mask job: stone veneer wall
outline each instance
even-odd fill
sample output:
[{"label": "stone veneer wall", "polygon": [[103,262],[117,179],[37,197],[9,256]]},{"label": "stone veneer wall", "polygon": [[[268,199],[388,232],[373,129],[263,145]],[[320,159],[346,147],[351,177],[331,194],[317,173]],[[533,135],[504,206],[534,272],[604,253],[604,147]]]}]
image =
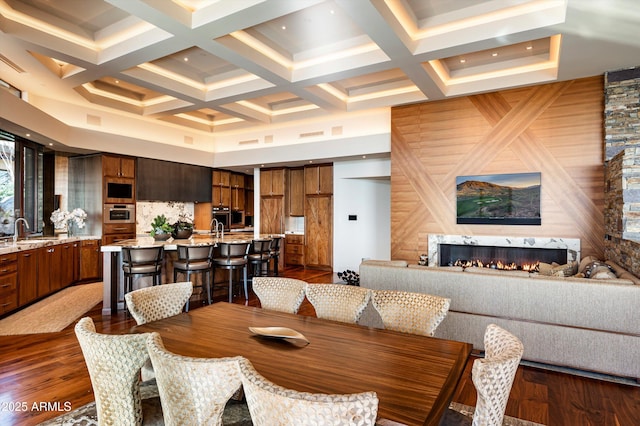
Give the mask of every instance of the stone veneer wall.
[{"label": "stone veneer wall", "polygon": [[605,77],[605,209],[604,213],[605,223],[605,258],[616,262],[635,275],[640,277],[640,68],[631,69],[607,73]]}]

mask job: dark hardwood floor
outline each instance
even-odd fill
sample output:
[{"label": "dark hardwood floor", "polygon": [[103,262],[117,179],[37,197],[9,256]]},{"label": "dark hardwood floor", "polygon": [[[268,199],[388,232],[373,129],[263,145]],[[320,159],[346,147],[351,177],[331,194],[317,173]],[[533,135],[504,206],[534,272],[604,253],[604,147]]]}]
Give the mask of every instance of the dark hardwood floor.
[{"label": "dark hardwood floor", "polygon": [[[64,413],[65,402],[75,409],[93,400],[91,385],[82,355],[73,330],[75,323],[58,333],[17,336],[0,336],[0,425],[34,425]],[[640,424],[640,387],[597,380],[520,365],[506,411],[508,415],[552,426],[558,425],[631,426]],[[122,313],[115,316],[102,316],[100,303],[87,314],[93,318],[98,331],[108,333],[127,330],[136,323]],[[472,358],[454,395],[454,401],[468,405],[475,405],[476,396],[471,377]],[[281,272],[281,276],[303,279],[309,282],[322,283],[338,281],[334,274],[318,271],[291,268]],[[214,301],[227,301],[224,286],[215,290]],[[234,303],[258,305],[257,299],[252,295],[247,303],[242,296],[235,298]],[[305,301],[300,311],[300,315],[315,315],[313,308]],[[199,307],[197,302],[191,304],[191,310]]]}]

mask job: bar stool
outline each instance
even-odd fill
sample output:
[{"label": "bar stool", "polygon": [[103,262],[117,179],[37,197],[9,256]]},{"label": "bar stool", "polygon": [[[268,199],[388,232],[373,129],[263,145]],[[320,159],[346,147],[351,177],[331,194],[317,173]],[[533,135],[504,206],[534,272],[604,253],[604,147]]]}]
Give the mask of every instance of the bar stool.
[{"label": "bar stool", "polygon": [[262,269],[265,264],[266,266],[266,276],[269,276],[269,268],[272,239],[254,239],[251,244],[247,258],[248,262],[253,266],[252,277],[257,276],[262,276]]},{"label": "bar stool", "polygon": [[162,264],[164,253],[164,248],[161,244],[157,246],[134,246],[122,248],[122,264],[125,282],[125,294],[133,290],[133,280],[134,276],[153,276],[153,285],[161,285],[161,280]]},{"label": "bar stool", "polygon": [[[186,275],[186,281],[191,281],[190,277],[192,273],[202,274],[202,281],[201,285],[197,285],[193,284],[194,289],[198,287],[206,291],[207,295],[208,304],[211,305],[211,290],[210,285],[211,279],[213,251],[215,245],[211,244],[191,245],[183,245],[179,244],[177,247],[177,259],[173,263],[173,271],[174,282],[178,282],[177,277],[179,272]],[[185,311],[189,311],[189,303],[187,302]]]},{"label": "bar stool", "polygon": [[280,274],[278,272],[280,249],[282,237],[278,236],[274,236],[276,237],[272,237],[271,250],[270,254],[270,258],[274,259],[274,275],[277,276]]},{"label": "bar stool", "polygon": [[247,257],[250,245],[248,242],[234,241],[229,242],[222,242],[218,243],[220,253],[214,256],[213,261],[214,273],[216,268],[225,269],[229,270],[229,303],[232,303],[233,291],[233,271],[239,269],[243,269],[243,279],[245,295],[246,300],[248,300],[247,275]]}]

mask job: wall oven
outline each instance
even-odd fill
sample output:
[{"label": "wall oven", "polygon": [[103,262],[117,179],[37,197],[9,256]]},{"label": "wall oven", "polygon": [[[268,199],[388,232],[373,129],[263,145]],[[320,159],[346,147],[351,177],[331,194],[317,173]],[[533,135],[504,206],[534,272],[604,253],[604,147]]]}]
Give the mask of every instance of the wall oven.
[{"label": "wall oven", "polygon": [[105,204],[103,211],[103,222],[108,224],[119,223],[135,223],[135,204]]},{"label": "wall oven", "polygon": [[228,207],[223,207],[217,208],[218,207],[212,209],[212,216],[213,218],[211,226],[213,232],[215,232],[214,220],[217,220],[218,223],[222,223],[225,231],[229,231],[231,222],[231,215],[230,211]]}]

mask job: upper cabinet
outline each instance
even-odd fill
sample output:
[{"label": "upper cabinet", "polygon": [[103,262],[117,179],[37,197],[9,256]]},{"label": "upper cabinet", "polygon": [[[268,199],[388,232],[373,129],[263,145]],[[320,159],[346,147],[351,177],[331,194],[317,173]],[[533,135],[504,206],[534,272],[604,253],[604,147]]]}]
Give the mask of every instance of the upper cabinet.
[{"label": "upper cabinet", "polygon": [[318,195],[333,194],[333,169],[332,164],[322,164],[324,165],[310,166],[305,166],[304,170],[305,190],[305,195]]},{"label": "upper cabinet", "polygon": [[137,200],[150,201],[208,202],[210,202],[212,194],[210,189],[211,169],[207,167],[143,158],[139,158],[137,164]]},{"label": "upper cabinet", "polygon": [[305,207],[304,200],[305,195],[304,190],[304,168],[294,168],[289,170],[288,193],[288,216],[304,216],[304,211]]},{"label": "upper cabinet", "polygon": [[245,174],[233,173],[231,175],[231,209],[235,211],[245,211]]},{"label": "upper cabinet", "polygon": [[213,170],[211,184],[212,182],[212,207],[224,207],[229,208],[231,203],[231,190],[230,186],[231,178],[231,174],[229,171],[219,170]]},{"label": "upper cabinet", "polygon": [[231,183],[231,174],[229,171],[219,170],[213,170],[212,175],[212,186],[224,186],[229,187]]},{"label": "upper cabinet", "polygon": [[103,177],[110,177],[129,178],[134,179],[136,171],[136,161],[134,158],[118,156],[104,155],[102,156]]},{"label": "upper cabinet", "polygon": [[271,169],[261,170],[260,175],[260,196],[284,196],[285,192],[285,171],[284,167],[279,169]]}]

